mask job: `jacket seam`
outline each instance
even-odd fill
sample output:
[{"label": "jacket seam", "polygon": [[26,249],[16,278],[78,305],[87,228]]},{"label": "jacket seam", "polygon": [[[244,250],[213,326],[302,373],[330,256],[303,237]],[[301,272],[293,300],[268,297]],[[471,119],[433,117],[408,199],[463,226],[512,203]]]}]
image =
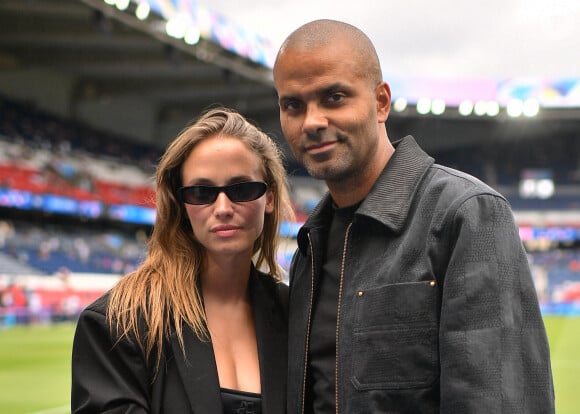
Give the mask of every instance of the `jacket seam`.
[{"label": "jacket seam", "polygon": [[310,237],[310,233],[307,234],[309,244],[311,259],[311,284],[310,299],[308,311],[308,316],[306,336],[305,350],[304,354],[303,377],[302,391],[301,406],[301,413],[303,414],[305,408],[306,388],[307,376],[308,354],[310,337],[311,323],[313,301],[314,291],[314,273],[315,268],[314,257],[313,245]]}]

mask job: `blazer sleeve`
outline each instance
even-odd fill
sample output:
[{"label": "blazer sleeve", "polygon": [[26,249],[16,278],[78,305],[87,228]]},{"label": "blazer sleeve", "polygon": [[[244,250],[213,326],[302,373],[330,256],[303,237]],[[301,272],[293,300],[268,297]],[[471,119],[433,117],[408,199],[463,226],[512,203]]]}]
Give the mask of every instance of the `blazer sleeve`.
[{"label": "blazer sleeve", "polygon": [[451,253],[445,277],[441,300],[440,342],[441,384],[441,413],[543,413],[554,413],[554,394],[548,342],[529,266],[512,212],[506,200],[497,195],[486,194],[469,197],[456,211],[450,220],[452,229]]},{"label": "blazer sleeve", "polygon": [[75,331],[72,354],[72,373],[71,410],[72,414],[95,413],[149,413],[149,384],[150,378],[146,362],[140,349],[135,343],[125,339],[117,342],[113,341],[105,316],[104,305],[87,307],[81,314]]}]

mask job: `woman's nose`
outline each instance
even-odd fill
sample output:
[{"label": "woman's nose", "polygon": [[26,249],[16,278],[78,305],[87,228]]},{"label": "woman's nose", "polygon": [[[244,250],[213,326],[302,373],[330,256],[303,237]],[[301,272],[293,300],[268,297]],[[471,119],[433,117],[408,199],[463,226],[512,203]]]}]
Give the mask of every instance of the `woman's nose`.
[{"label": "woman's nose", "polygon": [[228,197],[225,192],[221,191],[218,195],[214,203],[214,209],[215,213],[220,215],[227,214],[231,214],[233,211],[233,206],[232,208],[233,203]]}]

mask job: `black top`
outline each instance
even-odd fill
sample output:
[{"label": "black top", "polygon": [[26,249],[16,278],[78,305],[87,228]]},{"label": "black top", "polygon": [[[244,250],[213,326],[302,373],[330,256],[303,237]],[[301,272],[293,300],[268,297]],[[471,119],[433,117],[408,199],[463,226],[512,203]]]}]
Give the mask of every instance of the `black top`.
[{"label": "black top", "polygon": [[336,330],[338,297],[344,245],[346,231],[360,203],[355,205],[343,208],[335,208],[327,240],[326,256],[323,265],[323,271],[316,287],[316,298],[313,309],[311,335],[308,364],[308,382],[305,409],[307,413],[335,413],[335,380]]},{"label": "black top", "polygon": [[261,394],[230,389],[220,388],[222,402],[224,409],[223,414],[262,414],[261,399]]}]

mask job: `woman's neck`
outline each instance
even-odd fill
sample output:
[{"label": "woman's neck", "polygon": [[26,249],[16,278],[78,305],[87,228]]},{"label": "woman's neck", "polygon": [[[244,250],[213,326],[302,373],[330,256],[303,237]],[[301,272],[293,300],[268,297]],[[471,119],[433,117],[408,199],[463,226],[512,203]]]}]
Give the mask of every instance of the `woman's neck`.
[{"label": "woman's neck", "polygon": [[241,260],[228,260],[226,259],[221,261],[207,260],[201,275],[202,292],[205,300],[211,299],[222,302],[236,301],[242,298],[246,300],[248,292],[248,285],[251,268],[251,262],[247,259]]}]

